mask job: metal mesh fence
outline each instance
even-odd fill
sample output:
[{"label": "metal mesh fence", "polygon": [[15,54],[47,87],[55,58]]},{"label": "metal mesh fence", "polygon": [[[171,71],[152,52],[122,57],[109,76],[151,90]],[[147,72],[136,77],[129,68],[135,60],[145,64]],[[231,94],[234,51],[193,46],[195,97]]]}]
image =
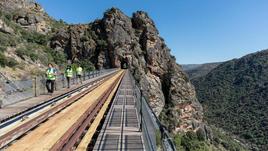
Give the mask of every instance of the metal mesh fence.
[{"label": "metal mesh fence", "polygon": [[132,81],[135,88],[134,87],[136,99],[137,99],[136,104],[137,109],[139,112],[138,117],[139,115],[140,124],[141,122],[140,127],[143,133],[143,138],[146,150],[151,151],[161,150],[168,151],[176,151],[176,150],[175,146],[170,137],[168,132],[164,126],[161,123],[150,107],[146,100],[143,96],[142,93],[138,87],[135,83],[135,80],[131,74]]},{"label": "metal mesh fence", "polygon": [[[14,81],[10,81],[6,78],[2,78],[2,80],[0,80],[0,108],[26,99],[37,96],[45,94],[47,94],[46,83],[46,77],[44,76],[39,76],[29,79],[20,80]],[[117,69],[106,69],[102,70],[88,72],[84,72],[84,73],[81,78],[82,82],[98,76],[112,71]],[[67,87],[67,81],[64,75],[65,74],[61,74],[57,76],[55,83],[55,91],[60,90]],[[70,84],[73,85],[80,83],[80,78],[79,80],[77,76],[75,76],[71,79]]]},{"label": "metal mesh fence", "polygon": [[10,81],[2,81],[1,84],[2,92],[1,101],[0,99],[1,103],[0,105],[2,106],[15,103],[16,102],[19,100],[23,100],[25,99],[33,96],[32,85],[32,80],[30,79],[24,79],[26,80]]}]

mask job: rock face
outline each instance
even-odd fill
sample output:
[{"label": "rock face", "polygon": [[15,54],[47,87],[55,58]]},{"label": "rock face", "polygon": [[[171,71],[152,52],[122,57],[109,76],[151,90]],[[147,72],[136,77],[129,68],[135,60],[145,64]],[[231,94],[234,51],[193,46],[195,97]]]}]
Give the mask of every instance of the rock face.
[{"label": "rock face", "polygon": [[14,12],[13,17],[12,19],[18,24],[23,27],[32,31],[37,31],[37,32],[45,34],[49,32],[51,29],[50,24],[49,26],[48,22],[50,19],[50,17],[46,14],[44,10],[39,4],[29,0],[1,0],[0,3],[0,7],[2,11],[10,12]]},{"label": "rock face", "polygon": [[170,50],[166,45],[164,41],[159,35],[159,33],[154,23],[145,12],[139,11],[133,14],[131,18],[125,15],[119,9],[113,8],[105,12],[103,19],[97,20],[92,23],[84,25],[72,25],[65,29],[59,30],[53,37],[51,43],[51,47],[66,52],[70,60],[74,61],[88,60],[94,64],[97,69],[115,67],[121,67],[122,63],[128,62],[130,71],[132,72],[154,112],[161,117],[161,118],[171,131],[180,131],[197,130],[202,124],[202,108],[196,98],[195,91],[188,78],[177,63],[176,65],[175,57],[170,54]]}]

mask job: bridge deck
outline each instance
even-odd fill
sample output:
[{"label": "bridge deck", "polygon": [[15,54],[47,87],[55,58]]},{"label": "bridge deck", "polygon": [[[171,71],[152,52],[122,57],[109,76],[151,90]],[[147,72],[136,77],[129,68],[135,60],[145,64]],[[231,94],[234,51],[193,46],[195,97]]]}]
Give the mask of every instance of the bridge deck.
[{"label": "bridge deck", "polygon": [[96,143],[93,150],[95,151],[99,150],[106,151],[104,150],[115,151],[122,150],[141,151],[145,150],[143,142],[142,132],[140,130],[140,122],[138,116],[139,112],[136,108],[136,98],[134,95],[133,86],[128,73],[126,73],[122,81],[115,97],[112,105],[109,111],[104,123],[101,131],[98,136]]},{"label": "bridge deck", "polygon": [[[82,85],[78,84],[77,85],[73,85],[70,89],[66,88],[63,88],[55,92],[52,96],[50,95],[41,95],[37,97],[30,98],[26,100],[21,101],[7,106],[0,108],[0,121],[4,120],[8,118],[24,111],[32,107],[47,101],[48,100],[56,97],[65,93],[73,90],[76,89]],[[107,73],[106,73],[97,77],[92,78],[85,81],[84,80],[84,84],[90,83],[91,82],[95,80],[103,77],[111,73],[109,72]]]}]

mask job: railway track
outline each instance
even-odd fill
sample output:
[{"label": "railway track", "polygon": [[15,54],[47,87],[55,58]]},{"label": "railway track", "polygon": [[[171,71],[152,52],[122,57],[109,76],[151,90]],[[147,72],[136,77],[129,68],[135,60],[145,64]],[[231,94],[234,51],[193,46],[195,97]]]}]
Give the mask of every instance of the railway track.
[{"label": "railway track", "polygon": [[[117,88],[125,72],[120,70],[106,76],[102,79],[90,83],[70,92],[44,103],[10,119],[0,124],[0,149],[11,150],[73,150],[79,143],[79,142],[87,130],[91,125],[108,98],[111,97]],[[30,116],[22,122],[19,121],[26,116]]]},{"label": "railway track", "polygon": [[0,120],[0,129],[10,125],[15,122],[23,118],[44,108],[65,98],[75,93],[82,91],[82,90],[87,88],[95,83],[104,79],[115,72],[116,71],[109,71],[111,72],[107,74],[102,77],[99,77],[93,81],[83,85],[79,87],[69,91],[65,93],[54,97],[48,100],[38,104],[30,107],[25,110],[23,110],[18,113],[16,113],[13,115]]}]

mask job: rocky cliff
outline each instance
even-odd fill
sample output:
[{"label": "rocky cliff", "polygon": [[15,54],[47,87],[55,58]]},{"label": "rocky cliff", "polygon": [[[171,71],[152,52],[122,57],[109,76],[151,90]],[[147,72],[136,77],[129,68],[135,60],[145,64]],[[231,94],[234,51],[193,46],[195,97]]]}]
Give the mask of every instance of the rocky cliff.
[{"label": "rocky cliff", "polygon": [[49,24],[51,20],[42,7],[37,3],[32,0],[0,0],[0,5],[1,11],[4,11],[9,13],[12,12],[10,16],[14,21],[22,27],[29,30],[36,31],[43,34],[47,33],[52,30]]},{"label": "rocky cliff", "polygon": [[90,60],[98,69],[103,68],[110,68],[121,67],[121,64],[126,61],[129,63],[129,68],[138,82],[145,96],[148,100],[150,105],[157,115],[161,115],[161,117],[170,130],[175,131],[182,131],[195,130],[202,121],[202,108],[196,98],[195,91],[188,78],[176,62],[175,57],[170,54],[170,50],[166,45],[164,41],[159,35],[159,33],[152,19],[150,19],[147,13],[141,11],[135,12],[131,18],[122,13],[119,9],[113,8],[106,11],[102,19],[85,25],[72,25],[65,29],[58,31],[51,41],[51,47],[55,49],[64,51],[68,54],[68,58],[74,62],[78,60]]}]

